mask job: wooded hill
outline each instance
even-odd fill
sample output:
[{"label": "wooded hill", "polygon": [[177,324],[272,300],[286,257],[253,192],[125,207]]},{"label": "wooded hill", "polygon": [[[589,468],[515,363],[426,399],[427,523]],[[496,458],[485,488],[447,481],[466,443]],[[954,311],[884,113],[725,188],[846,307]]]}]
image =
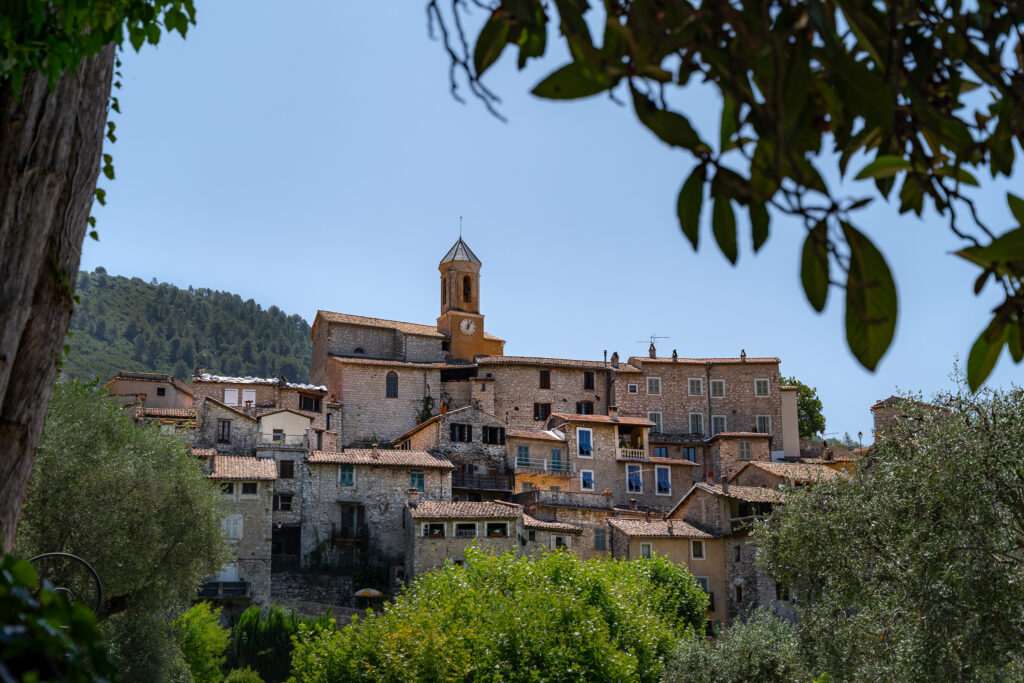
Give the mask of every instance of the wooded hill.
[{"label": "wooded hill", "polygon": [[209,289],[182,289],[166,283],[108,275],[101,266],[92,273],[80,272],[77,287],[81,302],[76,307],[71,324],[70,352],[62,369],[63,376],[86,379],[98,376],[106,379],[120,370],[168,372],[190,383],[193,370],[200,367],[211,373],[234,376],[283,377],[290,381],[308,382],[311,352],[310,326],[300,315],[288,315],[275,306],[264,309],[252,299],[243,301],[238,295]]}]

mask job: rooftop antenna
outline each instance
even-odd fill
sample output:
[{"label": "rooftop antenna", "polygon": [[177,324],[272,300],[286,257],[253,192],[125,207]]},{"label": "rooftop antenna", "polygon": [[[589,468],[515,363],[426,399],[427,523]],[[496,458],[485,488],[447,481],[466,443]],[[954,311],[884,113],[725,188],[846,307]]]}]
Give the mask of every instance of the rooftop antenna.
[{"label": "rooftop antenna", "polygon": [[641,344],[647,341],[651,344],[655,344],[655,341],[661,339],[669,339],[672,337],[664,336],[659,336],[655,334],[651,334],[649,340],[637,340],[635,343]]}]

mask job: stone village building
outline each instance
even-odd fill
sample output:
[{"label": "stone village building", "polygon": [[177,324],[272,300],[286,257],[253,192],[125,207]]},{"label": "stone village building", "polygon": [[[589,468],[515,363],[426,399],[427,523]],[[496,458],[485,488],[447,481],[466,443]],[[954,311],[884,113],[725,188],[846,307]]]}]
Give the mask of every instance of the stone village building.
[{"label": "stone village building", "polygon": [[[673,542],[702,540],[709,557],[732,558],[742,533],[729,507],[743,491],[775,502],[778,484],[792,485],[792,477],[748,485],[728,482],[773,474],[753,467],[799,456],[795,389],[781,384],[778,358],[746,356],[710,358],[659,357],[653,343],[646,357],[582,360],[504,355],[505,341],[485,331],[481,302],[481,262],[460,237],[440,262],[440,315],[432,326],[318,310],[312,329],[311,385],[254,377],[221,377],[200,371],[193,377],[194,454],[206,458],[213,478],[225,484],[225,518],[242,517],[237,564],[203,590],[222,597],[229,578],[252,583],[247,595],[255,602],[293,598],[296,584],[338,601],[354,587],[343,571],[369,558],[384,565],[391,586],[459,558],[470,543],[529,555],[564,547],[582,557],[639,557],[655,551],[689,562]],[[744,610],[745,600],[725,599],[740,574],[748,595],[768,595],[748,574],[733,568],[700,574],[717,598],[711,614],[723,622]],[[296,581],[296,572],[326,571],[319,583]],[[714,519],[698,511],[720,506]]]}]

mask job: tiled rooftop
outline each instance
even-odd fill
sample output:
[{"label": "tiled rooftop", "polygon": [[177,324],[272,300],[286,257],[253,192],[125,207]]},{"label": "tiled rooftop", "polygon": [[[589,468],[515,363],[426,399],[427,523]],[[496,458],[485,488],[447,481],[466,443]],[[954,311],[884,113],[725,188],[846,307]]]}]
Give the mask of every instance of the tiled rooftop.
[{"label": "tiled rooftop", "polygon": [[450,361],[416,362],[405,361],[357,356],[331,356],[330,358],[335,361],[346,364],[424,369],[447,369],[455,367],[473,367],[472,364],[462,361]]},{"label": "tiled rooftop", "polygon": [[774,503],[784,501],[784,492],[770,488],[732,485],[728,485],[728,493],[723,492],[723,487],[719,484],[698,483],[695,486],[715,495],[746,502],[759,503]]},{"label": "tiled rooftop", "polygon": [[[336,323],[375,328],[392,329],[410,335],[447,339],[448,335],[439,332],[434,325],[427,325],[370,317],[339,313],[323,310],[318,310],[316,318],[332,323]],[[485,339],[503,341],[498,337],[485,333]]]},{"label": "tiled rooftop", "polygon": [[[840,473],[822,464],[771,462],[749,462],[740,471],[749,468],[755,468],[794,482],[803,483],[832,480],[842,476]],[[733,478],[739,475],[738,471]]]},{"label": "tiled rooftop", "polygon": [[545,521],[539,520],[531,516],[524,513],[523,518],[525,528],[530,529],[561,532],[565,532],[577,534],[582,534],[582,528],[566,523]]},{"label": "tiled rooftop", "polygon": [[440,262],[441,263],[456,261],[464,261],[474,263],[480,265],[480,261],[460,236],[456,242],[447,252]]},{"label": "tiled rooftop", "polygon": [[226,480],[273,480],[277,478],[276,460],[269,458],[259,458],[243,456],[218,456],[214,457],[213,471],[208,476],[213,479]]},{"label": "tiled rooftop", "polygon": [[193,382],[229,383],[232,384],[251,384],[274,385],[286,388],[292,388],[315,392],[321,392],[326,393],[326,386],[300,383],[295,383],[275,378],[264,378],[249,376],[241,377],[221,376],[208,373],[201,373],[193,376]]},{"label": "tiled rooftop", "polygon": [[609,524],[630,537],[655,538],[709,539],[715,536],[681,520],[657,520],[647,521],[640,519],[610,519]]},{"label": "tiled rooftop", "polygon": [[454,469],[452,463],[444,457],[434,455],[426,451],[402,450],[346,449],[340,452],[330,451],[314,451],[309,457],[309,462],[313,464],[345,464],[393,467],[414,467],[440,469]]},{"label": "tiled rooftop", "polygon": [[551,417],[559,418],[568,421],[631,425],[653,427],[655,423],[644,418],[636,417],[620,417],[614,418],[607,415],[551,413]]},{"label": "tiled rooftop", "polygon": [[513,365],[574,368],[592,370],[612,369],[610,365],[602,361],[594,361],[570,359],[538,357],[485,355],[475,355],[474,360],[479,366],[490,365]]},{"label": "tiled rooftop", "polygon": [[656,358],[642,357],[630,357],[629,362],[632,364],[677,364],[704,365],[709,362],[713,364],[780,364],[780,359],[776,357],[748,357],[744,358],[738,357],[700,358],[686,358],[680,357],[676,359],[669,357],[660,357]]},{"label": "tiled rooftop", "polygon": [[517,506],[511,506],[493,502],[447,501],[419,501],[415,508],[410,508],[410,513],[413,518],[420,519],[516,519],[522,515],[522,510]]},{"label": "tiled rooftop", "polygon": [[162,418],[177,419],[181,418],[188,419],[193,419],[197,416],[195,410],[190,408],[169,408],[147,407],[142,406],[136,410],[136,418]]},{"label": "tiled rooftop", "polygon": [[211,458],[217,456],[217,451],[213,448],[199,448],[191,447],[191,455],[201,458]]}]

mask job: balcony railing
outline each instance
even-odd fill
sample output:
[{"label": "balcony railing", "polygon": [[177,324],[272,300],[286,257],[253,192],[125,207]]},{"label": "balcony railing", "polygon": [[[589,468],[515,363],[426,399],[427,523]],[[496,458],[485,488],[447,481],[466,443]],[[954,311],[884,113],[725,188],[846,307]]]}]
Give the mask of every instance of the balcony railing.
[{"label": "balcony railing", "polygon": [[513,481],[511,476],[503,474],[486,475],[469,474],[458,472],[452,474],[452,486],[456,488],[467,488],[489,490],[511,491],[513,487]]},{"label": "balcony railing", "polygon": [[558,474],[569,476],[575,474],[576,470],[575,463],[568,462],[567,460],[531,459],[519,458],[516,462],[516,471],[528,469],[539,470],[543,470],[547,473]]},{"label": "balcony railing", "polygon": [[246,581],[208,581],[202,584],[199,593],[199,597],[211,599],[225,599],[248,598],[251,594],[251,584]]},{"label": "balcony railing", "polygon": [[268,434],[260,433],[257,437],[257,448],[272,449],[305,449],[308,443],[306,434],[285,434],[281,433],[273,434]]},{"label": "balcony railing", "polygon": [[617,448],[616,456],[617,460],[621,460],[640,461],[648,459],[645,449]]}]

